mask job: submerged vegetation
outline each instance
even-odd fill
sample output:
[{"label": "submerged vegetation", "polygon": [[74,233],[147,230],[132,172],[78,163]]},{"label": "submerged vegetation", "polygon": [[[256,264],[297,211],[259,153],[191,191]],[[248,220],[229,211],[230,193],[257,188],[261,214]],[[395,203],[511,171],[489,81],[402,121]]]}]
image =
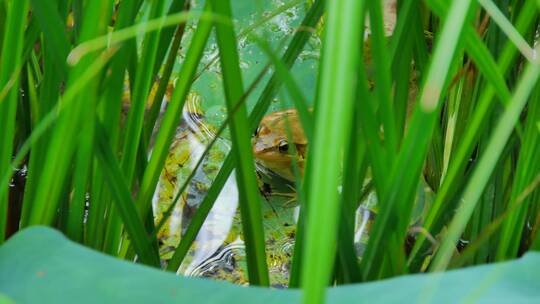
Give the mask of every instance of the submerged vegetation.
[{"label": "submerged vegetation", "polygon": [[[540,33],[539,0],[414,0],[410,1],[316,0],[237,1],[223,0],[85,0],[0,0],[0,244],[20,229],[36,225],[53,226],[78,243],[113,256],[174,272],[186,273],[185,261],[198,259],[189,249],[211,246],[196,238],[208,221],[223,215],[211,214],[224,192],[233,202],[226,209],[234,219],[234,234],[220,230],[229,245],[241,240],[246,278],[229,280],[269,287],[276,267],[287,272],[278,285],[302,288],[305,303],[323,303],[326,286],[374,281],[411,273],[429,272],[516,259],[529,250],[540,250]],[[368,220],[357,216],[367,212],[370,221],[367,240],[357,241]],[[271,250],[286,243],[290,251],[280,256]]]}]

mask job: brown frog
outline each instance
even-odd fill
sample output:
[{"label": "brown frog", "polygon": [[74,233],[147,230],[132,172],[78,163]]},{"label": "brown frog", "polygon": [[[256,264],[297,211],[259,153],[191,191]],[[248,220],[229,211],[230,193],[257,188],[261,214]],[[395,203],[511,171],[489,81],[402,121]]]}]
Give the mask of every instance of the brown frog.
[{"label": "brown frog", "polygon": [[[254,156],[257,162],[282,177],[290,181],[294,181],[294,175],[292,169],[293,160],[296,156],[296,161],[301,175],[303,176],[304,170],[305,157],[307,153],[307,147],[308,143],[301,125],[297,110],[292,109],[272,113],[265,116],[262,120],[252,139],[252,144]],[[289,150],[293,143],[296,149],[296,155],[293,155]],[[289,127],[292,142],[289,140],[288,131]]]}]

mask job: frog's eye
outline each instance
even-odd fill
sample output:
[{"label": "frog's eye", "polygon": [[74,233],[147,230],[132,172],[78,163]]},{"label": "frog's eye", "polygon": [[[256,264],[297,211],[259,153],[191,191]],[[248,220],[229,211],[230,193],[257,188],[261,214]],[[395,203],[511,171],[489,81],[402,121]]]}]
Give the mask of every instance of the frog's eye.
[{"label": "frog's eye", "polygon": [[284,140],[279,143],[278,148],[279,152],[283,153],[287,153],[289,148],[288,142]]}]

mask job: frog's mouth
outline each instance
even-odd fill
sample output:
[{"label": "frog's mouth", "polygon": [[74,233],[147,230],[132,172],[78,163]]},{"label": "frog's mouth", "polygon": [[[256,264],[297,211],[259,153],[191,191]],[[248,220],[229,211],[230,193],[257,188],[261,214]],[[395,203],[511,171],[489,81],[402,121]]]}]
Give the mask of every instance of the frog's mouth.
[{"label": "frog's mouth", "polygon": [[290,163],[289,161],[289,165],[285,164],[286,163],[268,162],[260,160],[259,160],[255,163],[258,163],[258,167],[262,167],[263,169],[262,173],[264,173],[267,175],[271,172],[281,177],[290,181],[294,181],[294,175],[291,169]]}]

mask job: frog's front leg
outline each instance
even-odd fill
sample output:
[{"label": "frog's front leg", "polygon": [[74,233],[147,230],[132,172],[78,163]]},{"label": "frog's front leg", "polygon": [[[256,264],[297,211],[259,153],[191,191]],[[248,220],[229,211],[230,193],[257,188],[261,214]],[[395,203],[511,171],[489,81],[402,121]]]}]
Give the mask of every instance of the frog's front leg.
[{"label": "frog's front leg", "polygon": [[274,177],[264,174],[264,172],[257,172],[257,178],[259,190],[261,194],[274,210],[273,206],[275,202],[272,202],[271,197],[285,197],[289,199],[284,203],[280,205],[285,208],[295,207],[297,204],[294,203],[298,201],[298,196],[296,190],[292,185],[288,183],[284,183],[285,187],[281,187],[284,192],[276,192],[272,186],[276,184],[274,183],[279,183],[282,179],[278,177],[279,182],[275,180],[275,175]]},{"label": "frog's front leg", "polygon": [[272,192],[271,194],[275,196],[285,197],[289,198],[283,205],[283,207],[288,208],[296,207],[298,204],[298,195],[297,191],[292,185],[288,184],[287,183],[287,187],[292,191],[290,192]]},{"label": "frog's front leg", "polygon": [[257,171],[256,173],[258,186],[260,194],[264,197],[266,201],[269,201],[269,197],[272,193],[271,185],[263,180],[263,177],[261,172]]}]

